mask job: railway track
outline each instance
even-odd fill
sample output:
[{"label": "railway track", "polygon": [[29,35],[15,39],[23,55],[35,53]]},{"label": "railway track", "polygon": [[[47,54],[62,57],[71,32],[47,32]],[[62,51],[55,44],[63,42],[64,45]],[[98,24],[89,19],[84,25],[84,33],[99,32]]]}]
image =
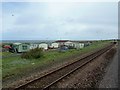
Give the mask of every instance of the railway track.
[{"label": "railway track", "polygon": [[59,68],[58,69],[45,74],[45,75],[42,76],[28,82],[16,87],[14,87],[15,89],[13,90],[20,90],[30,88],[41,88],[42,90],[46,90],[52,86],[56,83],[63,79],[64,78],[71,74],[77,70],[81,68],[90,62],[104,53],[113,47],[114,44],[111,44],[107,46],[102,49],[95,52],[87,56],[82,58],[79,60],[72,62],[71,63]]}]

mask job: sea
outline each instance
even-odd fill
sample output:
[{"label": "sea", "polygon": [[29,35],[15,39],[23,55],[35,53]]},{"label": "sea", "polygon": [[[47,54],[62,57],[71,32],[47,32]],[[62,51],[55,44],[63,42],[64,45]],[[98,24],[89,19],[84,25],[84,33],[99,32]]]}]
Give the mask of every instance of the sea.
[{"label": "sea", "polygon": [[35,44],[39,43],[43,43],[41,42],[47,43],[51,43],[57,40],[3,40],[1,41],[0,42],[3,43],[37,43]]}]

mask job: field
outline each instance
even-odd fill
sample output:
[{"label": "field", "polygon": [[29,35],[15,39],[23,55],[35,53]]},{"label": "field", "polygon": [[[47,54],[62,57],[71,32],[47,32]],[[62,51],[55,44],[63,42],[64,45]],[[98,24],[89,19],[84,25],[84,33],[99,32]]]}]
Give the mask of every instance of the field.
[{"label": "field", "polygon": [[[55,51],[44,52],[44,56],[39,59],[33,59],[29,60],[23,59],[19,56],[17,55],[13,57],[3,58],[2,61],[2,74],[3,80],[8,78],[20,75],[22,76],[23,75],[26,73],[31,71],[38,67],[41,68],[39,67],[44,67],[49,65],[50,63],[55,62],[59,62],[63,60],[63,59],[72,55],[80,54],[92,51],[102,47],[109,43],[110,42],[98,41],[100,42],[96,42],[89,46],[82,49],[77,50],[73,49],[69,50],[65,52],[61,52]],[[9,55],[11,54],[9,53],[3,53],[2,55],[4,56]]]},{"label": "field", "polygon": [[7,52],[0,52],[0,56],[5,57],[11,55],[13,55],[13,53]]}]

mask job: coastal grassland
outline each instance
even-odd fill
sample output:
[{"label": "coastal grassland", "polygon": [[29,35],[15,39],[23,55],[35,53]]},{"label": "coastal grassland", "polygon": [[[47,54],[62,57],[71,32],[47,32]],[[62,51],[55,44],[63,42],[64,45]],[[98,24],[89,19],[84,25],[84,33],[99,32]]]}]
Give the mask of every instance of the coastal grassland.
[{"label": "coastal grassland", "polygon": [[39,67],[39,68],[43,67],[48,66],[51,64],[49,63],[56,62],[60,62],[62,61],[63,63],[64,58],[69,57],[72,55],[72,56],[77,54],[81,54],[93,51],[97,49],[103,48],[105,46],[109,43],[109,41],[103,42],[105,41],[98,41],[100,42],[95,42],[89,46],[86,47],[78,50],[74,49],[69,50],[64,52],[60,52],[56,50],[55,51],[43,52],[43,56],[41,58],[37,59],[23,59],[19,56],[11,57],[7,58],[3,58],[2,61],[2,76],[3,80],[8,78],[13,77],[20,75],[23,76],[21,75],[28,74],[26,73],[32,71],[36,68]]}]

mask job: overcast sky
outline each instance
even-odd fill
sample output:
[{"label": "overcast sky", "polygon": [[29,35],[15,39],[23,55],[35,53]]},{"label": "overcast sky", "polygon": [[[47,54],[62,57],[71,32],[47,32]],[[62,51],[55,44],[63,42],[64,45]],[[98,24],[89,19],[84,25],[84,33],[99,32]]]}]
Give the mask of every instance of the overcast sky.
[{"label": "overcast sky", "polygon": [[108,2],[87,3],[87,2],[81,3],[83,2],[61,2],[57,3],[53,2],[36,2],[38,3],[32,2],[15,2],[17,3],[11,2],[6,2],[2,3],[2,16],[0,14],[0,18],[2,17],[3,21],[2,22],[2,39],[7,40],[54,40],[63,39],[82,40],[101,39],[107,39],[118,38],[118,11],[118,3]]}]

